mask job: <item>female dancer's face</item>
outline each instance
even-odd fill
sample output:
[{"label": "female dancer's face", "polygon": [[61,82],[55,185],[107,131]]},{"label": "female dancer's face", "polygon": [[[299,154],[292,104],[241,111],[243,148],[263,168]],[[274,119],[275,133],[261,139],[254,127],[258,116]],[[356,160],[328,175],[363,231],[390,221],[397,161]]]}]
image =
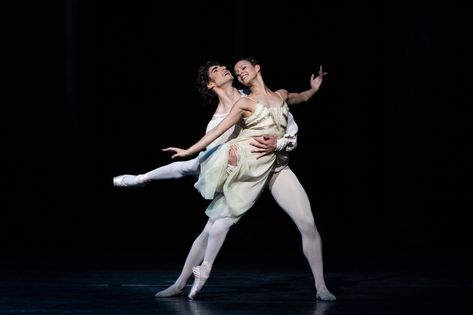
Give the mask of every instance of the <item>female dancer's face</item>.
[{"label": "female dancer's face", "polygon": [[248,83],[256,76],[257,70],[255,66],[250,63],[250,62],[245,60],[241,60],[236,63],[234,67],[234,71],[238,81],[242,84],[248,87]]}]

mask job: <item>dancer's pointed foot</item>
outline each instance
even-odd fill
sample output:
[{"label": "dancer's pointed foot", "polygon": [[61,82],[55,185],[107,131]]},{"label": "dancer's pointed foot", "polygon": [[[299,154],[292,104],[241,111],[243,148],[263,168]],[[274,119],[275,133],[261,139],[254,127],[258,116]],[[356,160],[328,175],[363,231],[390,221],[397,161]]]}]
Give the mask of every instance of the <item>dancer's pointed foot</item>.
[{"label": "dancer's pointed foot", "polygon": [[192,268],[194,276],[194,282],[188,296],[189,299],[193,300],[195,297],[200,291],[204,285],[210,274],[211,266],[207,264],[203,263],[202,265],[198,266]]},{"label": "dancer's pointed foot", "polygon": [[320,301],[335,301],[337,297],[327,290],[329,289],[323,288],[325,289],[317,290],[316,299]]},{"label": "dancer's pointed foot", "polygon": [[125,174],[127,175],[122,175],[114,177],[113,180],[113,185],[119,187],[138,187],[143,186],[146,184],[143,180],[143,175],[139,175],[135,176],[136,175],[131,175]]},{"label": "dancer's pointed foot", "polygon": [[156,293],[155,296],[155,297],[160,298],[164,298],[178,296],[183,294],[183,290],[181,289],[179,289],[173,285],[171,285],[171,286],[163,290]]}]

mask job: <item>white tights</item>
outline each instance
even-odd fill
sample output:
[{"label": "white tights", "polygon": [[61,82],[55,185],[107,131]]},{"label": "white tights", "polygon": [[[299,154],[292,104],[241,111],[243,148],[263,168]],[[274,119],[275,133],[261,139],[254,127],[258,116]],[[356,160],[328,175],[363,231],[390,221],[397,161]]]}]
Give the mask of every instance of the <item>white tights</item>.
[{"label": "white tights", "polygon": [[[310,266],[315,282],[316,291],[329,293],[326,287],[323,270],[322,244],[320,236],[315,224],[309,199],[304,189],[291,169],[287,167],[272,175],[268,186],[274,199],[295,223],[301,235],[303,252]],[[180,275],[173,286],[179,289],[183,289],[192,274],[192,267],[200,265],[204,261],[212,265],[225,239],[228,232],[235,221],[229,218],[217,219],[214,223],[209,221],[194,242],[187,257]],[[125,178],[130,185],[142,184],[156,180],[180,178],[189,175],[198,175],[199,169],[199,160],[196,158],[191,160],[176,162],[163,166],[144,174],[136,176],[130,175]]]},{"label": "white tights", "polygon": [[235,219],[229,218],[216,219],[213,223],[209,220],[203,230],[195,240],[189,252],[180,275],[173,285],[180,290],[184,288],[190,276],[193,274],[192,267],[200,265],[204,260],[208,265],[212,266],[215,259],[223,244],[227,234],[231,227],[235,223]]},{"label": "white tights", "polygon": [[191,160],[174,162],[157,168],[151,171],[144,174],[134,175],[122,175],[115,178],[121,178],[117,186],[126,186],[130,187],[143,185],[152,181],[167,179],[177,179],[186,176],[190,175],[194,176],[198,176],[199,172],[199,158],[195,158]]},{"label": "white tights", "polygon": [[[325,282],[323,271],[322,246],[320,236],[315,225],[313,216],[308,196],[297,178],[290,168],[288,166],[279,172],[272,175],[268,186],[274,198],[279,205],[290,217],[295,223],[301,234],[304,254],[309,264],[314,277],[317,292],[328,292]],[[199,265],[204,261],[212,265],[223,243],[230,228],[234,223],[233,219],[227,218],[217,220],[213,223],[207,222],[205,228],[195,240],[187,257],[183,268],[180,275],[174,284],[174,286],[180,289],[184,288],[188,280],[192,275],[192,267]]]},{"label": "white tights", "polygon": [[321,238],[315,224],[309,199],[304,189],[296,176],[288,166],[279,172],[272,175],[269,184],[269,188],[273,197],[278,204],[290,217],[296,225],[301,235],[303,252],[309,264],[313,274],[317,291],[326,290],[326,287],[323,270],[323,263]]}]

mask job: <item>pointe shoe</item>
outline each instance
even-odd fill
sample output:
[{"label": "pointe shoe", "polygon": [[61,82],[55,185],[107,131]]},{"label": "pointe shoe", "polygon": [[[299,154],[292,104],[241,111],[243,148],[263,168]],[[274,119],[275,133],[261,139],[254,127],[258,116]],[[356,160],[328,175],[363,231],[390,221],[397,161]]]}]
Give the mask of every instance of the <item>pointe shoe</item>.
[{"label": "pointe shoe", "polygon": [[134,175],[121,175],[113,178],[113,185],[117,187],[138,187],[143,186],[146,184],[144,183],[139,181],[141,175],[136,176]]},{"label": "pointe shoe", "polygon": [[321,290],[317,291],[316,298],[316,300],[323,301],[334,301],[336,300],[336,296],[331,293],[326,289],[325,290]]},{"label": "pointe shoe", "polygon": [[210,268],[202,264],[201,266],[197,266],[192,268],[194,276],[195,279],[189,294],[188,297],[192,301],[195,297],[200,291],[204,285],[210,274]]},{"label": "pointe shoe", "polygon": [[183,290],[177,288],[173,285],[163,290],[156,293],[155,296],[157,298],[164,298],[178,296],[183,295]]}]

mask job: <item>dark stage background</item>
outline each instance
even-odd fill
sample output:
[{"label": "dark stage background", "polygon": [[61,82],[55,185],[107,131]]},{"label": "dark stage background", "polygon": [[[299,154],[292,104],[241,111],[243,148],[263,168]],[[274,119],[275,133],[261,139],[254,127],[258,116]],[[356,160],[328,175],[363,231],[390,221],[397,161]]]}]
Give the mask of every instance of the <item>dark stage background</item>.
[{"label": "dark stage background", "polygon": [[[193,178],[155,182],[138,189],[113,188],[112,176],[142,173],[172,161],[161,149],[170,145],[184,147],[199,139],[213,110],[202,105],[193,85],[197,67],[208,58],[217,58],[232,66],[237,57],[252,56],[261,61],[265,81],[271,89],[307,90],[310,76],[322,64],[328,74],[319,93],[307,103],[291,109],[299,127],[298,147],[293,153],[290,165],[308,192],[327,256],[468,253],[471,246],[469,214],[471,210],[471,51],[464,47],[470,38],[466,3],[451,1],[440,7],[419,3],[401,4],[397,1],[343,3],[339,1],[293,1],[269,7],[250,1],[211,1],[187,4],[176,2],[161,4],[156,1],[126,2],[103,1],[83,2],[70,0],[59,3],[35,4],[20,9],[21,17],[11,25],[13,46],[19,48],[12,58],[15,68],[13,100],[4,105],[3,142],[1,256],[25,259],[64,256],[101,257],[161,257],[165,253],[183,257],[207,220],[204,211],[207,204],[193,187]],[[300,255],[300,238],[295,226],[266,191],[253,209],[232,229],[223,250],[228,255]]]}]

